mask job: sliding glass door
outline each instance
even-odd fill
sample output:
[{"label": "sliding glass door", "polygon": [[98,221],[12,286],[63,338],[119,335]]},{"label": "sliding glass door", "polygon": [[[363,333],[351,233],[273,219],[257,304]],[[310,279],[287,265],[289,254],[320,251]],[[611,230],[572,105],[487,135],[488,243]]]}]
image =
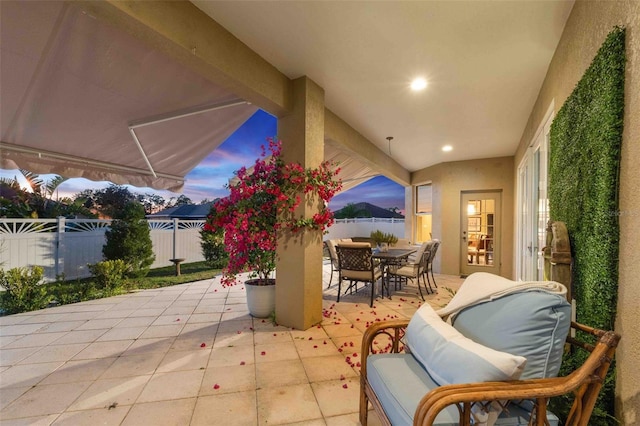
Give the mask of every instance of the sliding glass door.
[{"label": "sliding glass door", "polygon": [[543,280],[543,271],[544,263],[541,250],[545,247],[545,234],[546,224],[549,219],[549,214],[547,190],[549,132],[553,114],[549,114],[544,124],[540,128],[532,144],[523,158],[518,168],[517,220],[516,265],[516,279],[523,281]]}]

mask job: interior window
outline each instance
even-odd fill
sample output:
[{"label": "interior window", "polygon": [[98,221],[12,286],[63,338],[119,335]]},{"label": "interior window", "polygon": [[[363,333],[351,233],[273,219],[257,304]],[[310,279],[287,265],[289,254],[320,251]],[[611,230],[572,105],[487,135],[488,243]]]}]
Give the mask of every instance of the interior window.
[{"label": "interior window", "polygon": [[424,185],[420,185],[416,187],[416,242],[422,242],[432,239],[432,184],[426,184]]}]

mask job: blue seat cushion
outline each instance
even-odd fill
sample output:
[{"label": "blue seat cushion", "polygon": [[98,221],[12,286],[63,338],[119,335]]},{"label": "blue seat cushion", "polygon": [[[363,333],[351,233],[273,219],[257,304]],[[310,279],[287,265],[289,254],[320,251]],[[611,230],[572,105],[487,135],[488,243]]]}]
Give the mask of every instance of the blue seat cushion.
[{"label": "blue seat cushion", "polygon": [[[425,369],[409,354],[375,354],[367,357],[367,376],[369,384],[374,391],[392,425],[397,426],[411,426],[416,409],[421,399],[431,390],[438,386],[431,378]],[[528,410],[512,403],[500,415],[495,424],[497,426],[528,426],[531,406]],[[448,406],[438,414],[433,426],[459,426],[459,412],[455,406]],[[551,426],[558,426],[558,418],[549,412],[547,418]]]},{"label": "blue seat cushion", "polygon": [[[415,411],[422,397],[438,386],[431,378],[427,372],[416,360],[411,354],[375,354],[367,357],[367,375],[368,381],[382,405],[388,418],[393,426],[412,425]],[[457,408],[449,406],[438,415],[434,425],[443,426],[453,426],[459,424],[459,414]]]},{"label": "blue seat cushion", "polygon": [[570,327],[571,307],[563,296],[542,291],[528,291],[510,295],[464,309],[454,319],[453,326],[462,334],[473,341],[490,348],[526,358],[527,362],[520,377],[521,380],[557,376],[562,360],[563,347]]}]

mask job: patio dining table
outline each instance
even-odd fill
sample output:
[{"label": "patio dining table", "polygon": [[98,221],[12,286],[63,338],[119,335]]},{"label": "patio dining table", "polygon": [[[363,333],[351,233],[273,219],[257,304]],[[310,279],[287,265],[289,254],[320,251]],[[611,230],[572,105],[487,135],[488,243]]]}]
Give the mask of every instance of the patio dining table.
[{"label": "patio dining table", "polygon": [[382,282],[383,280],[382,297],[384,297],[384,288],[386,285],[388,298],[390,298],[389,283],[390,283],[389,268],[404,263],[411,254],[416,252],[417,248],[406,248],[401,249],[397,248],[391,248],[386,251],[380,251],[375,248],[371,257],[380,261],[383,272]]}]

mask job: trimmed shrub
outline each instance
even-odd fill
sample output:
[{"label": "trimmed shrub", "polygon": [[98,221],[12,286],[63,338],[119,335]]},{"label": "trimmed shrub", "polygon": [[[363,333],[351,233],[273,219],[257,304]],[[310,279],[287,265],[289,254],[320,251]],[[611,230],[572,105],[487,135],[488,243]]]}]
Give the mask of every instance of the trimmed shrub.
[{"label": "trimmed shrub", "polygon": [[120,259],[124,261],[129,268],[128,274],[133,277],[141,277],[146,276],[152,263],[155,259],[153,252],[149,228],[145,218],[145,212],[143,206],[136,202],[129,202],[112,222],[110,229],[105,234],[107,241],[103,248],[103,253],[105,260],[113,260]]},{"label": "trimmed shrub", "polygon": [[224,239],[221,232],[216,232],[216,233],[202,229],[200,232],[202,253],[208,265],[213,268],[223,268],[228,262],[228,254],[225,249],[224,243]]},{"label": "trimmed shrub", "polygon": [[95,264],[88,265],[89,269],[95,278],[97,288],[103,290],[108,294],[113,294],[119,292],[124,286],[125,282],[125,278],[129,268],[127,264],[121,259],[102,261]]},{"label": "trimmed shrub", "polygon": [[43,268],[38,266],[34,266],[30,268],[14,268],[7,271],[0,269],[0,286],[6,290],[0,301],[0,305],[5,312],[10,314],[35,310],[45,308],[48,304],[50,299],[45,288],[39,284],[43,278]]}]

